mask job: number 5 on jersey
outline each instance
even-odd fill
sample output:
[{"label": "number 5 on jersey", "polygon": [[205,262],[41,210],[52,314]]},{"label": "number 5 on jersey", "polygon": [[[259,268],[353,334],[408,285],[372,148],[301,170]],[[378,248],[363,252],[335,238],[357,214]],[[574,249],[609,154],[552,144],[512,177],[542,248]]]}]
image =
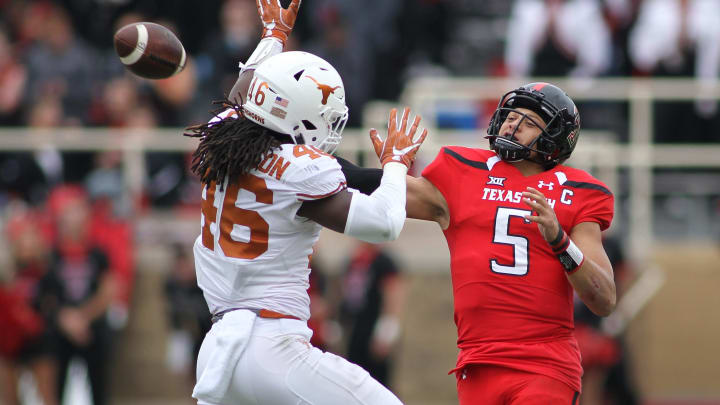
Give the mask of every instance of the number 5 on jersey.
[{"label": "number 5 on jersey", "polygon": [[528,223],[530,223],[524,218],[532,212],[528,210],[502,207],[498,207],[496,214],[493,242],[499,244],[513,246],[513,263],[506,265],[500,264],[497,259],[491,259],[490,263],[492,271],[496,273],[522,276],[528,274],[529,258],[529,254],[528,241],[526,237],[509,233],[510,218],[514,217],[519,218]]},{"label": "number 5 on jersey", "polygon": [[[215,226],[215,231],[219,230],[218,242],[223,253],[227,257],[246,259],[254,259],[268,250],[269,225],[257,211],[240,208],[236,204],[241,189],[247,190],[254,195],[256,203],[273,204],[273,192],[267,188],[265,180],[259,177],[248,174],[239,182],[228,185],[223,197],[220,215],[220,226]],[[205,188],[201,210],[203,219],[202,232],[202,242],[205,247],[211,250],[215,250],[215,238],[211,225],[218,219],[218,208],[215,204],[216,184],[213,182]],[[236,240],[232,236],[232,232],[236,225],[249,229],[249,238],[248,242]]]}]

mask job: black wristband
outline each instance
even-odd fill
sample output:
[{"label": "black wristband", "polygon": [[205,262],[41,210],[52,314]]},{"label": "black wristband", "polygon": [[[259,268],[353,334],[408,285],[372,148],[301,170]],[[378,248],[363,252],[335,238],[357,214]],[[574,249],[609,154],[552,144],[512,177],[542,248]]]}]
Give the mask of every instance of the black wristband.
[{"label": "black wristband", "polygon": [[570,274],[574,273],[584,262],[584,256],[582,252],[577,247],[568,237],[563,249],[559,251],[555,251],[557,257],[560,262],[567,273]]},{"label": "black wristband", "polygon": [[567,251],[565,251],[557,255],[557,257],[566,272],[571,273],[576,269],[579,268],[580,263],[576,263]]},{"label": "black wristband", "polygon": [[570,275],[581,266],[584,260],[584,257],[581,251],[576,247],[562,227],[559,227],[559,231],[556,237],[548,243],[563,267]]},{"label": "black wristband", "polygon": [[565,233],[562,227],[560,225],[559,227],[559,231],[557,235],[552,241],[548,242],[549,243],[551,247],[560,244],[563,238]]},{"label": "black wristband", "polygon": [[345,175],[348,187],[358,190],[365,194],[370,194],[378,188],[383,175],[383,170],[374,168],[364,168],[356,165],[343,158],[335,156],[336,159],[340,165],[344,175]]}]

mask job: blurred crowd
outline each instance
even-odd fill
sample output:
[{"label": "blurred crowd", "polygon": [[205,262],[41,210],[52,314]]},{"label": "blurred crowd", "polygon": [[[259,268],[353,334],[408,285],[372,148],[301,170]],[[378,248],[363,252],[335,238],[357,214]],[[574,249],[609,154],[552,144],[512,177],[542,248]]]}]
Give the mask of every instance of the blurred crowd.
[{"label": "blurred crowd", "polygon": [[[417,75],[623,77],[696,77],[710,84],[718,80],[720,61],[720,3],[712,0],[491,0],[480,2],[457,0],[317,0],[304,3],[288,48],[312,51],[337,66],[347,88],[351,127],[361,126],[363,106],[372,99],[397,100],[406,81]],[[207,120],[212,100],[222,99],[237,78],[238,62],[246,59],[255,47],[260,29],[253,0],[155,1],[2,0],[0,6],[0,127],[27,127],[35,129],[78,127],[124,128],[141,130],[159,127],[179,128]],[[35,204],[43,201],[51,187],[62,182],[87,183],[91,195],[117,193],[122,181],[113,170],[121,164],[119,153],[60,152],[50,148],[33,153],[0,152],[0,205],[15,195]],[[120,27],[136,21],[155,21],[176,31],[191,57],[185,72],[167,80],[142,80],[126,71],[113,51],[112,35]],[[715,101],[701,100],[694,103],[658,103],[655,140],[659,142],[716,142],[719,124]],[[193,199],[185,169],[186,157],[177,154],[148,153],[145,191],[144,202],[163,207]],[[623,140],[627,138],[627,107],[620,104],[587,103],[582,106],[584,128],[611,129]],[[452,126],[484,127],[492,107],[473,106],[471,122],[439,122]],[[120,201],[115,208],[124,213],[138,201]]]},{"label": "blurred crowd", "polygon": [[8,243],[10,276],[0,284],[0,299],[3,309],[0,319],[0,390],[4,404],[19,404],[18,383],[22,370],[26,367],[32,370],[38,394],[46,405],[59,404],[64,395],[69,363],[76,358],[82,359],[86,367],[95,404],[107,403],[108,362],[114,332],[126,323],[132,283],[132,250],[129,226],[125,223],[113,220],[98,202],[93,204],[83,187],[66,185],[53,189],[43,210],[38,210],[15,204],[5,229],[5,237]]},{"label": "blurred crowd", "polygon": [[[694,77],[708,84],[717,84],[720,67],[720,3],[712,0],[518,0],[513,3],[507,30],[507,42],[504,51],[504,65],[507,74],[516,76],[623,77]],[[656,102],[654,142],[717,142],[720,125],[715,101],[700,99],[695,102]],[[605,126],[626,138],[627,128],[623,129],[617,125],[626,121],[626,112],[618,108],[612,109],[581,105],[585,127]]]},{"label": "blurred crowd", "polygon": [[[720,67],[720,2],[713,0],[305,0],[288,48],[311,51],[334,64],[346,82],[351,126],[361,126],[363,105],[372,99],[396,100],[409,79],[419,75],[464,76],[695,77],[709,83],[717,82]],[[85,152],[60,151],[49,147],[33,152],[0,150],[0,203],[9,257],[0,285],[0,306],[13,309],[0,312],[0,322],[18,333],[0,335],[0,371],[7,403],[13,404],[11,385],[17,382],[17,364],[30,364],[45,404],[59,403],[68,362],[73,355],[86,359],[95,404],[105,403],[106,357],[111,347],[113,331],[123,326],[132,297],[134,263],[132,218],[146,208],[189,207],[197,211],[200,195],[200,184],[188,171],[188,155],[176,153],[146,152],[145,185],[140,195],[131,195],[124,184],[121,151]],[[238,76],[238,62],[248,59],[261,33],[254,0],[0,0],[0,127],[48,130],[59,128],[120,128],[140,131],[155,128],[179,128],[206,121],[212,108],[211,101],[224,98]],[[143,80],[127,72],[113,51],[112,36],[119,27],[137,21],[153,21],[171,28],[182,41],[191,58],[184,72],[167,80]],[[179,349],[196,340],[208,326],[201,297],[195,289],[191,260],[181,246],[172,246],[176,264],[165,289],[172,308],[190,308],[170,314],[174,345]],[[720,125],[715,101],[702,100],[692,103],[658,103],[655,124],[657,142],[717,142]],[[584,128],[611,129],[622,139],[627,139],[627,106],[590,103],[581,106]],[[470,128],[484,128],[493,106],[475,105]],[[327,314],[322,279],[313,282],[316,314]],[[337,336],[330,326],[324,333],[320,321],[316,336]],[[358,297],[355,305],[346,296],[345,313],[368,298]],[[390,361],[381,357],[376,367],[387,374]],[[355,266],[372,255],[364,251],[355,261]],[[382,269],[393,276],[397,271],[389,264]],[[374,285],[375,295],[385,287],[383,283]],[[365,346],[358,356],[372,357]],[[374,318],[380,317],[378,308],[372,308]],[[449,121],[446,126],[468,126]]]}]

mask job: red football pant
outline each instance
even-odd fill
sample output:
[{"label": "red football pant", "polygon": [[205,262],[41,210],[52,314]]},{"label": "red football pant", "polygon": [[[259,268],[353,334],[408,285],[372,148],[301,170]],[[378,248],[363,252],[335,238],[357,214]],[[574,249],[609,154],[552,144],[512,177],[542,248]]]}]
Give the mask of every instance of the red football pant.
[{"label": "red football pant", "polygon": [[460,405],[566,405],[577,405],[580,394],[561,381],[542,375],[495,365],[469,365],[456,373],[457,381],[457,388]]}]

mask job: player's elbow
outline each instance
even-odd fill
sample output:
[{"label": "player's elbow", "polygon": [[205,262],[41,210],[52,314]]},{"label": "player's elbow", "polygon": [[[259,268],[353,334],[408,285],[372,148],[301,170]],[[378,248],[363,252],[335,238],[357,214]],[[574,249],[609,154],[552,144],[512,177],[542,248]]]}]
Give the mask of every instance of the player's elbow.
[{"label": "player's elbow", "polygon": [[384,223],[379,223],[376,228],[371,230],[360,237],[363,241],[374,243],[379,243],[392,241],[398,238],[402,230],[406,216],[404,210],[402,213],[394,212],[386,212],[385,215],[386,215]]},{"label": "player's elbow", "polygon": [[589,300],[585,302],[589,309],[595,314],[599,316],[604,317],[609,316],[614,310],[616,306],[616,295],[614,290],[605,294],[600,294],[596,295]]},{"label": "player's elbow", "polygon": [[392,241],[398,238],[403,228],[406,217],[406,212],[403,208],[400,212],[392,213],[388,213],[387,222],[388,220],[387,232],[383,233],[386,239],[383,241]]},{"label": "player's elbow", "polygon": [[372,196],[368,196],[360,193],[354,193],[349,212],[344,233],[351,236],[367,242],[376,243],[391,241],[398,238],[403,227],[406,216],[403,199],[402,204],[388,204]]},{"label": "player's elbow", "polygon": [[596,307],[598,308],[592,311],[597,315],[601,317],[606,317],[610,315],[614,310],[615,308],[615,304],[613,303],[608,303],[603,305]]}]

